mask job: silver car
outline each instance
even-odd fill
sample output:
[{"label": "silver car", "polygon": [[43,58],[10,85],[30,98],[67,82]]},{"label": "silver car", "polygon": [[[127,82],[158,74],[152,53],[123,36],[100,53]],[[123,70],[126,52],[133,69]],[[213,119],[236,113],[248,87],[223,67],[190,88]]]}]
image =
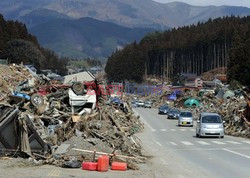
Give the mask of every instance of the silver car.
[{"label": "silver car", "polygon": [[191,126],[192,128],[193,124],[193,120],[192,113],[189,111],[182,111],[179,116],[178,122],[178,126]]},{"label": "silver car", "polygon": [[139,100],[137,104],[137,107],[144,107],[144,102],[141,100]]},{"label": "silver car", "polygon": [[150,108],[151,110],[152,106],[152,102],[148,101],[146,101],[144,105],[145,108]]},{"label": "silver car", "polygon": [[200,120],[197,120],[196,136],[199,137],[205,137],[205,136],[209,137],[214,136],[222,138],[224,137],[224,123],[222,120],[220,115],[216,113],[201,113],[199,119]]}]

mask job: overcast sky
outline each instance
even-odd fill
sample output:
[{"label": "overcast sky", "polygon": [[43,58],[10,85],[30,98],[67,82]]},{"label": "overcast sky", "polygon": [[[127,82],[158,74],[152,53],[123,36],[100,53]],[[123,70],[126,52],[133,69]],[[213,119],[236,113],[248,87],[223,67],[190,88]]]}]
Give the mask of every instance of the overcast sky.
[{"label": "overcast sky", "polygon": [[200,6],[214,5],[218,6],[222,5],[239,6],[241,6],[250,7],[250,0],[154,0],[154,1],[166,3],[171,2],[177,1],[182,2],[184,2],[188,4]]}]

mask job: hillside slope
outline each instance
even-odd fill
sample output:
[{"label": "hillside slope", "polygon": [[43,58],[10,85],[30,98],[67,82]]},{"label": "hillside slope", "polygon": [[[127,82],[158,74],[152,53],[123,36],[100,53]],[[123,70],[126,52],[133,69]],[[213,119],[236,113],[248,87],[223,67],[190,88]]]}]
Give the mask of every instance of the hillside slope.
[{"label": "hillside slope", "polygon": [[74,18],[91,17],[99,20],[112,22],[120,25],[132,27],[147,27],[160,29],[167,27],[174,27],[181,26],[208,20],[208,18],[216,18],[218,17],[235,15],[243,16],[250,15],[250,9],[245,7],[223,6],[206,6],[202,7],[198,6],[193,6],[183,3],[178,2],[162,4],[151,0],[79,0],[38,0],[27,0],[23,1],[17,0],[1,0],[0,5],[0,9],[3,14],[9,18],[19,19],[35,10],[42,8],[57,12],[68,16]]},{"label": "hillside slope", "polygon": [[30,31],[32,34],[36,35],[40,43],[44,46],[54,50],[56,52],[61,56],[67,56],[75,58],[81,58],[89,56],[91,57],[104,58],[108,57],[114,50],[123,46],[136,40],[139,41],[147,32],[153,31],[152,29],[132,28],[123,27],[109,22],[104,22],[100,21],[90,18],[82,18],[77,20],[63,19],[56,19],[36,26],[31,28]]}]

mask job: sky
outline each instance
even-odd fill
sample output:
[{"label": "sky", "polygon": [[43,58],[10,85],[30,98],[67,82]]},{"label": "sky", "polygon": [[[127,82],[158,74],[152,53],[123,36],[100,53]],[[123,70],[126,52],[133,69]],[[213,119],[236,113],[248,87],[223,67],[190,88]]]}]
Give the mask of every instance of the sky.
[{"label": "sky", "polygon": [[250,0],[155,0],[153,1],[164,3],[173,2],[175,1],[184,2],[191,5],[201,6],[214,5],[218,6],[222,5],[237,6],[241,6],[250,7]]}]

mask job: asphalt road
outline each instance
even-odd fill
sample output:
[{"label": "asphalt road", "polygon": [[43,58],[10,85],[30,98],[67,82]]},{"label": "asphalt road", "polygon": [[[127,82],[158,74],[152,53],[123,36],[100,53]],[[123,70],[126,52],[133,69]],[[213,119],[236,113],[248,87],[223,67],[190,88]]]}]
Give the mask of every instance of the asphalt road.
[{"label": "asphalt road", "polygon": [[146,149],[150,149],[155,157],[154,164],[158,164],[159,166],[155,168],[157,173],[155,177],[222,177],[229,178],[231,177],[250,178],[250,140],[229,136],[225,136],[223,139],[219,138],[196,138],[195,135],[196,122],[193,127],[177,127],[177,120],[171,120],[167,119],[166,115],[158,115],[158,109],[151,109],[137,108],[133,110],[141,116],[142,121],[145,123],[145,127],[144,134],[146,138],[144,138]]}]

